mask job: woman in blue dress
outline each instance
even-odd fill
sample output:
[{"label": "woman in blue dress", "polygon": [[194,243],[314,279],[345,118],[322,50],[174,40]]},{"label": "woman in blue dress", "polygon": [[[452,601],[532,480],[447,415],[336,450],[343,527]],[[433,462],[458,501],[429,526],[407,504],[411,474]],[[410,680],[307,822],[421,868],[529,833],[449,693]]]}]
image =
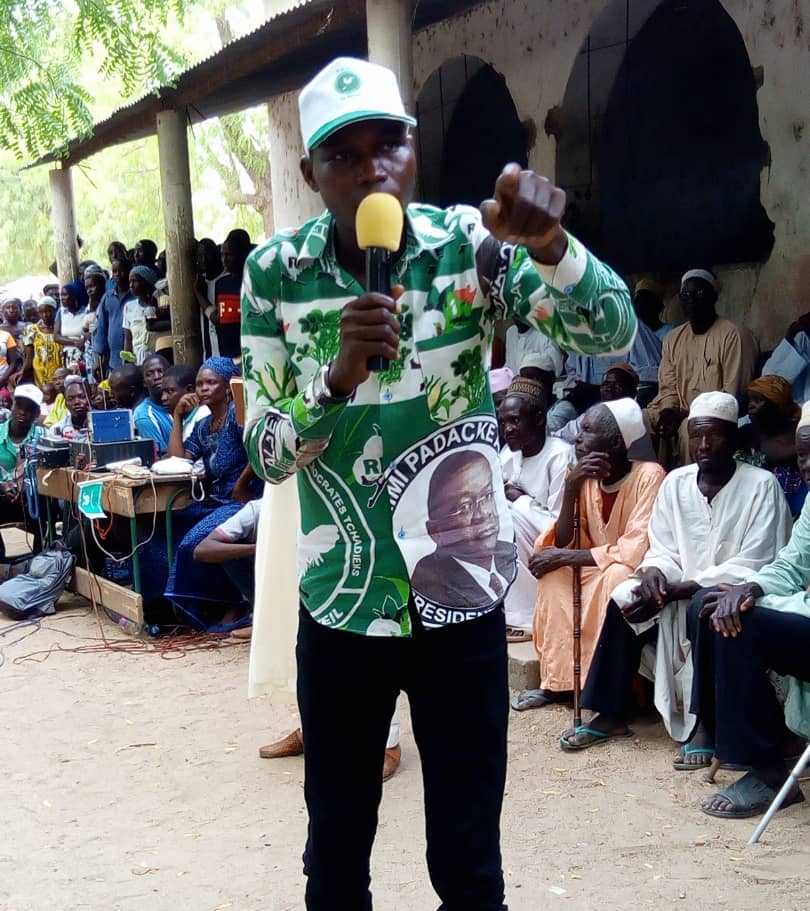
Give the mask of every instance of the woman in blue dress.
[{"label": "woman in blue dress", "polygon": [[[263,484],[250,467],[242,439],[243,429],[237,422],[235,405],[231,399],[229,381],[240,373],[229,358],[211,357],[203,363],[196,377],[196,392],[184,395],[175,407],[168,455],[204,461],[206,498],[182,510],[177,517],[187,531],[180,543],[169,577],[165,593],[184,621],[199,629],[222,632],[250,622],[250,612],[239,591],[217,564],[203,563],[193,560],[194,549],[212,531],[237,512],[247,502],[261,495]],[[207,406],[211,413],[196,424],[187,439],[183,442],[183,419],[198,406]]]}]

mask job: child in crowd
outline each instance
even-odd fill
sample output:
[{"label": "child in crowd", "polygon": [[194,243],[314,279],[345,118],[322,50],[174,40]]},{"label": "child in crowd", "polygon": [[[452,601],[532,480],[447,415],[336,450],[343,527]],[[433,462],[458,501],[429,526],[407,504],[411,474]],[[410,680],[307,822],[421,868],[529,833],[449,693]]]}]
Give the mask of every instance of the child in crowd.
[{"label": "child in crowd", "polygon": [[43,401],[40,407],[40,415],[43,421],[50,413],[54,405],[57,395],[57,389],[53,382],[48,382],[42,387]]},{"label": "child in crowd", "polygon": [[11,407],[13,403],[13,397],[11,392],[8,389],[4,388],[0,390],[0,424],[6,421],[10,418],[11,412]]},{"label": "child in crowd", "polygon": [[98,385],[93,396],[93,410],[107,410],[117,407],[112,394],[109,379],[104,379]]},{"label": "child in crowd", "polygon": [[53,402],[49,410],[47,418],[42,419],[40,411],[41,422],[47,427],[49,427],[56,423],[68,414],[68,411],[65,398],[65,388],[67,377],[73,375],[69,369],[65,367],[59,367],[54,371],[52,383],[56,394]]},{"label": "child in crowd", "polygon": [[88,298],[88,309],[82,325],[85,346],[84,350],[87,375],[91,380],[96,377],[98,364],[94,349],[94,340],[97,318],[97,309],[106,290],[106,274],[97,266],[98,271],[91,272],[88,268],[85,274],[85,282]]}]

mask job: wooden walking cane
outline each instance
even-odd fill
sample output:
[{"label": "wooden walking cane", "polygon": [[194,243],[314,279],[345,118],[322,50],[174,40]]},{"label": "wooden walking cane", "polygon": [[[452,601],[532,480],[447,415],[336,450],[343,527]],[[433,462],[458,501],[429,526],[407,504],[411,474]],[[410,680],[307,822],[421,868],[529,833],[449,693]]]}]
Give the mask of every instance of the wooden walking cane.
[{"label": "wooden walking cane", "polygon": [[[581,594],[581,566],[575,565],[573,569],[572,590],[573,612],[573,648],[574,716],[573,725],[575,730],[582,724],[580,700],[581,696],[581,627],[582,617]],[[573,549],[580,550],[580,515],[579,492],[574,503],[573,522]]]}]

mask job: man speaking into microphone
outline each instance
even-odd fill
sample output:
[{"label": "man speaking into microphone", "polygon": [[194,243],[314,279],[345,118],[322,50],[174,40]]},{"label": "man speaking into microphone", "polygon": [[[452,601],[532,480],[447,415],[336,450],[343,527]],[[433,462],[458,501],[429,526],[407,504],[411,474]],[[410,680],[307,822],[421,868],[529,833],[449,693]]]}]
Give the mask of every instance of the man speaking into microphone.
[{"label": "man speaking into microphone", "polygon": [[[281,232],[249,256],[243,281],[242,338],[247,413],[245,441],[254,470],[272,484],[296,474],[301,509],[298,698],[303,732],[309,829],[304,859],[308,911],[364,911],[371,908],[370,855],[376,828],[384,748],[398,692],[407,692],[423,776],[429,873],[445,911],[505,910],[499,826],[506,769],[508,686],[503,598],[515,574],[514,534],[500,476],[497,426],[488,377],[494,320],[515,315],[579,354],[617,356],[630,349],[636,326],[628,291],[620,279],[560,226],[566,197],[548,179],[507,164],[481,211],[461,206],[443,210],[412,203],[416,169],[411,127],[393,72],[362,60],[340,57],[323,69],[299,94],[303,176],[327,211],[296,229]],[[385,294],[366,289],[366,254],[358,241],[358,206],[373,192],[393,195],[404,216],[390,264],[391,286]],[[432,580],[430,567],[441,567],[444,579]]]}]

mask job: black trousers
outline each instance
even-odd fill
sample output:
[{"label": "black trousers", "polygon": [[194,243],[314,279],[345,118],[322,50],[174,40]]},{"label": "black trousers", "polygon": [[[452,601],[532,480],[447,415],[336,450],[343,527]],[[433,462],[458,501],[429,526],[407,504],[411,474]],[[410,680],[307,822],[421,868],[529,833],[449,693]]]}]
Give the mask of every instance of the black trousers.
[{"label": "black trousers", "polygon": [[693,653],[695,671],[692,694],[692,711],[697,714],[715,744],[716,755],[723,761],[761,768],[777,767],[782,761],[782,746],[785,734],[784,716],[768,676],[768,669],[810,682],[810,619],[794,614],[756,607],[742,617],[742,632],[736,638],[725,638],[704,622],[699,627]]},{"label": "black trousers", "polygon": [[[639,635],[629,626],[615,602],[611,601],[608,606],[605,619],[582,695],[582,706],[615,719],[628,719],[633,709],[633,680],[638,670],[643,648],[648,642],[656,642],[658,631],[657,625]],[[691,642],[695,642],[699,625],[703,625],[698,618],[704,595],[711,589],[700,589],[692,598],[687,608],[687,634]]]},{"label": "black trousers", "polygon": [[367,637],[323,627],[301,609],[297,647],[298,697],[305,747],[305,795],[309,816],[308,838],[304,856],[304,871],[307,876],[306,907],[310,911],[371,911],[370,860],[382,790],[382,765],[390,721],[400,689],[408,693],[414,735],[420,753],[424,790],[428,867],[431,881],[442,902],[439,911],[505,911],[500,845],[500,817],[505,780],[508,703],[507,661],[504,612],[500,608],[478,619],[426,633],[411,608],[414,633],[410,639]]}]

